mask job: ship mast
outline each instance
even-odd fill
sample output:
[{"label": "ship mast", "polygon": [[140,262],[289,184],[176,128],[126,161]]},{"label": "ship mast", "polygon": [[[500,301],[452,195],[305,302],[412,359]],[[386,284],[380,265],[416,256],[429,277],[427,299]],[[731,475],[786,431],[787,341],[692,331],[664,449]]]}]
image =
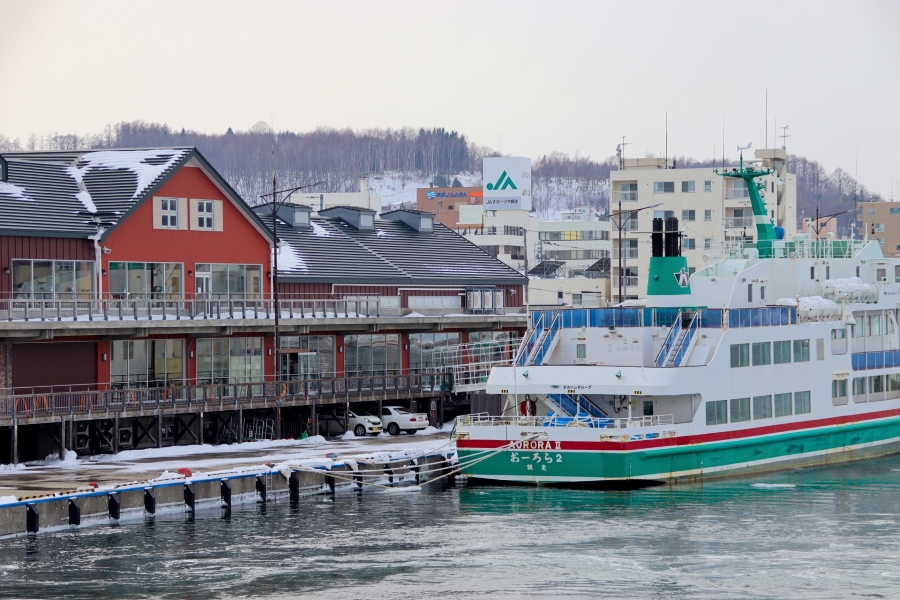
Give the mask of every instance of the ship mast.
[{"label": "ship mast", "polygon": [[771,174],[774,170],[768,169],[759,170],[749,167],[744,169],[742,150],[749,149],[750,144],[744,147],[738,147],[740,154],[739,170],[720,172],[720,176],[729,178],[742,179],[746,184],[750,198],[751,208],[753,212],[757,233],[757,242],[756,246],[759,251],[759,258],[773,257],[772,242],[778,239],[765,205],[759,192],[764,188],[764,184],[756,182],[756,178]]}]

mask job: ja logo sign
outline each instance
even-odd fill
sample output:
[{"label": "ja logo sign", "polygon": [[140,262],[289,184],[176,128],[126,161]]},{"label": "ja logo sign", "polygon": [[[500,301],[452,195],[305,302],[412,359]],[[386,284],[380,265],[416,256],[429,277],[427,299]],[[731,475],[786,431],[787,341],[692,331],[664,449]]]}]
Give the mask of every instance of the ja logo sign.
[{"label": "ja logo sign", "polygon": [[516,190],[517,188],[512,180],[505,170],[504,170],[498,179],[496,183],[488,183],[486,186],[487,189],[492,191],[495,190],[505,190],[509,188]]},{"label": "ja logo sign", "polygon": [[684,267],[678,272],[674,273],[675,278],[677,283],[680,287],[684,288],[688,287],[689,283],[689,276]]}]

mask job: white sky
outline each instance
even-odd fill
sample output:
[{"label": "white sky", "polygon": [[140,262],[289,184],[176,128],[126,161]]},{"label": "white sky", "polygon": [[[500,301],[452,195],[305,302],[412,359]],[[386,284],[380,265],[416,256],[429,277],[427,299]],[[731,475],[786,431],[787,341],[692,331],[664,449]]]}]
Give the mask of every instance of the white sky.
[{"label": "white sky", "polygon": [[371,127],[440,126],[464,132],[472,141],[533,158],[555,150],[603,158],[613,155],[620,135],[627,136],[629,156],[665,151],[665,113],[669,122],[669,153],[704,158],[721,153],[723,115],[726,152],[732,157],[737,144],[765,145],[765,93],[768,86],[769,146],[777,123],[789,125],[788,150],[853,173],[858,149],[860,181],[887,197],[900,175],[900,4],[897,0],[840,2],[676,2],[454,1],[290,2],[95,1],[59,2],[0,0],[0,133],[24,141],[30,133],[97,133],[109,122],[140,119],[209,132],[248,128],[258,120],[274,121],[275,128],[302,131],[321,126],[363,128]]}]

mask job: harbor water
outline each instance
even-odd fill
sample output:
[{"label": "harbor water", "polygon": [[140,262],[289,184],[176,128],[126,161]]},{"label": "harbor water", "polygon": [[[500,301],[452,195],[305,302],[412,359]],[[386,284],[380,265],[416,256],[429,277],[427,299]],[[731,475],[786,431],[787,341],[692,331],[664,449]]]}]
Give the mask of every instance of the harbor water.
[{"label": "harbor water", "polygon": [[216,509],[199,511],[193,516],[180,513],[0,541],[0,598],[98,597],[227,598],[249,597],[384,598],[650,598],[769,598],[900,597],[900,455],[842,466],[795,470],[770,475],[628,491],[605,491],[466,485],[365,493],[341,492],[335,496],[237,507],[229,513]]}]

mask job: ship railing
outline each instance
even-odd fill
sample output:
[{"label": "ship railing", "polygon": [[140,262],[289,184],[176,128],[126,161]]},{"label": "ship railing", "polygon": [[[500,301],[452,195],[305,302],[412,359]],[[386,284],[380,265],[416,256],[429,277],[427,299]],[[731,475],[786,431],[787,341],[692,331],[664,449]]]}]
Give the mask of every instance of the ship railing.
[{"label": "ship railing", "polygon": [[656,359],[656,367],[662,367],[670,350],[682,327],[682,313],[679,311],[662,347]]},{"label": "ship railing", "polygon": [[595,418],[584,414],[574,417],[558,415],[540,416],[527,416],[523,415],[507,416],[492,416],[485,413],[463,415],[456,418],[456,426],[507,426],[530,427],[578,427],[612,429],[628,429],[674,425],[674,415],[656,415],[627,418]]}]

